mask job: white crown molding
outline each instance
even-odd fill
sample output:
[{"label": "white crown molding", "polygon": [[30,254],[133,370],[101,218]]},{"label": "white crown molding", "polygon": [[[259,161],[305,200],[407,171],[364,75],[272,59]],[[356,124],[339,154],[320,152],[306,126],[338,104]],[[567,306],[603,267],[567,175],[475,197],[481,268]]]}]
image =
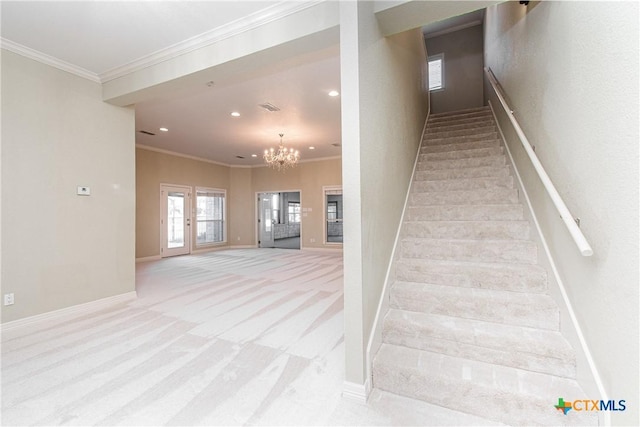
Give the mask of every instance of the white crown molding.
[{"label": "white crown molding", "polygon": [[[134,147],[146,150],[189,159],[214,164],[231,168],[250,168],[269,167],[265,164],[253,165],[236,165],[224,163],[200,157],[181,153],[169,150],[149,146],[137,143]],[[332,157],[327,157],[308,159],[299,161],[299,163],[306,163],[330,160],[338,159],[342,156],[330,156]]]},{"label": "white crown molding", "polygon": [[426,33],[424,38],[428,39],[444,35],[465,29],[483,24],[481,20],[476,20],[471,22],[463,24],[432,33]]},{"label": "white crown molding", "polygon": [[150,54],[124,65],[111,69],[99,74],[100,81],[103,83],[174,58],[215,43],[233,36],[240,34],[314,6],[323,2],[324,0],[303,0],[294,2],[284,1],[211,30]]},{"label": "white crown molding", "polygon": [[4,49],[28,58],[64,71],[100,84],[102,82],[97,74],[75,65],[38,51],[4,38],[0,38],[0,47]]},{"label": "white crown molding", "polygon": [[215,164],[220,166],[231,167],[235,167],[232,165],[200,157],[184,154],[173,151],[153,147],[137,143],[135,146],[137,148],[160,153],[189,159],[208,163]]}]

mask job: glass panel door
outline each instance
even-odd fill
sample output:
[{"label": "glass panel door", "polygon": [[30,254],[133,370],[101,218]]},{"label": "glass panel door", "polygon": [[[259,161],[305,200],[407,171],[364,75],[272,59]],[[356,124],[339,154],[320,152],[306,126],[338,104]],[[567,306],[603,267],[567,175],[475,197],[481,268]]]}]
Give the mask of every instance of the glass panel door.
[{"label": "glass panel door", "polygon": [[191,189],[187,187],[161,185],[161,204],[162,208],[161,229],[162,242],[161,243],[161,256],[163,257],[186,254],[190,253],[190,193]]},{"label": "glass panel door", "polygon": [[343,199],[341,187],[324,187],[325,209],[325,244],[343,244]]},{"label": "glass panel door", "polygon": [[273,207],[274,196],[278,197],[277,194],[269,193],[259,193],[258,197],[259,213],[259,247],[264,248],[266,247],[270,248],[274,247],[274,214],[277,215],[278,210]]}]

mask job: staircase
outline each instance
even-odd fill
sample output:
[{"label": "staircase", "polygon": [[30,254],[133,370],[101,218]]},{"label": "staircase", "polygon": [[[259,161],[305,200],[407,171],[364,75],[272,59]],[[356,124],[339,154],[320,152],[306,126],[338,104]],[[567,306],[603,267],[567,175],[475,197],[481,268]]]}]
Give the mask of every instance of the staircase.
[{"label": "staircase", "polygon": [[530,227],[524,216],[490,108],[483,108],[432,115],[429,120],[403,225],[400,258],[396,263],[396,280],[390,291],[390,308],[384,320],[383,341],[373,363],[373,383],[376,388],[510,425],[598,425],[596,413],[571,411],[566,416],[554,407],[560,397],[568,401],[588,398],[575,381],[576,367],[574,351],[559,332],[559,309],[547,293],[546,271],[537,265],[537,246],[530,238]]}]

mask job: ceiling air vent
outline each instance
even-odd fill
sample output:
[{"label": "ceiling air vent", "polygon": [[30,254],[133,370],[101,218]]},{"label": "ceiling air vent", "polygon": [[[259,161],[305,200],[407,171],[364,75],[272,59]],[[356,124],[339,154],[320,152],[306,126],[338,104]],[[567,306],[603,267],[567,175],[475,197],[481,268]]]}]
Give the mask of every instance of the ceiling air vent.
[{"label": "ceiling air vent", "polygon": [[280,108],[277,107],[270,103],[266,103],[262,104],[258,104],[259,106],[260,107],[270,112],[273,112],[280,111]]},{"label": "ceiling air vent", "polygon": [[146,135],[155,136],[155,133],[149,132],[150,131],[140,130],[139,133],[146,134]]},{"label": "ceiling air vent", "polygon": [[335,143],[331,144],[332,146],[337,147],[341,147],[341,143]]},{"label": "ceiling air vent", "polygon": [[242,156],[237,155],[236,158],[241,159],[246,159],[244,158],[246,157]]}]

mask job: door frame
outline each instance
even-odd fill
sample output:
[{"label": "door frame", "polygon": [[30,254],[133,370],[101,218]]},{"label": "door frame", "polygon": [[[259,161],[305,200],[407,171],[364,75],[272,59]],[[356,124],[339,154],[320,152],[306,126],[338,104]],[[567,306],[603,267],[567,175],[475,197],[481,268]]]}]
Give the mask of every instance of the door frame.
[{"label": "door frame", "polygon": [[[344,197],[343,189],[342,185],[330,185],[326,186],[323,186],[322,194],[323,200],[322,205],[323,203],[323,244],[330,246],[343,246],[343,242],[329,242],[327,234],[328,233],[327,216],[327,205],[328,207],[327,198],[327,192],[339,190]],[[344,218],[344,212],[343,214],[343,220]],[[344,210],[344,204],[343,207]]]},{"label": "door frame", "polygon": [[[193,187],[186,185],[161,183],[159,192],[160,196],[160,200],[159,204],[160,210],[159,226],[160,236],[160,257],[163,258],[174,256],[191,254],[193,250],[192,245],[192,199]],[[166,228],[165,221],[167,215],[165,203],[166,198],[163,194],[164,189],[174,189],[183,190],[187,196],[185,200],[185,219],[187,223],[185,234],[185,247],[185,252],[177,254],[166,254],[170,249],[165,247]]]},{"label": "door frame", "polygon": [[287,190],[270,190],[256,191],[254,195],[254,214],[256,214],[255,221],[255,247],[260,249],[260,244],[258,243],[260,240],[260,222],[259,224],[260,216],[260,210],[259,200],[260,194],[269,193],[299,193],[300,197],[301,216],[300,225],[300,251],[303,247],[303,219],[308,211],[303,206],[303,194],[302,190],[296,189],[289,189]]}]

